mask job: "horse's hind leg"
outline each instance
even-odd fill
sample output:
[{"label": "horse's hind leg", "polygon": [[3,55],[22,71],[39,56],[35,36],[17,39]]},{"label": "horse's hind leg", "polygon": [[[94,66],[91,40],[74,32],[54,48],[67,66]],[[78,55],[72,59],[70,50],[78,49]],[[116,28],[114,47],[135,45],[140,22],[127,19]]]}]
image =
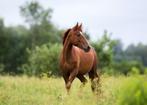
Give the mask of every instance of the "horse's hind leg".
[{"label": "horse's hind leg", "polygon": [[87,80],[83,75],[77,75],[77,77],[83,84],[84,86],[86,84]]},{"label": "horse's hind leg", "polygon": [[97,70],[91,70],[89,73],[89,77],[91,80],[91,88],[94,93],[96,91],[96,87],[97,89],[100,81],[100,78],[96,71]]},{"label": "horse's hind leg", "polygon": [[89,73],[89,77],[91,80],[91,88],[94,93],[96,90],[96,88],[98,88],[100,80],[100,76],[98,75],[96,71],[97,67],[97,61],[95,56],[95,60],[92,68]]},{"label": "horse's hind leg", "polygon": [[91,80],[91,88],[94,93],[99,87],[100,85],[99,81],[100,83],[100,77],[97,73],[96,71],[97,69],[97,57],[95,52],[94,55],[94,60],[93,65],[89,73],[89,77]]}]

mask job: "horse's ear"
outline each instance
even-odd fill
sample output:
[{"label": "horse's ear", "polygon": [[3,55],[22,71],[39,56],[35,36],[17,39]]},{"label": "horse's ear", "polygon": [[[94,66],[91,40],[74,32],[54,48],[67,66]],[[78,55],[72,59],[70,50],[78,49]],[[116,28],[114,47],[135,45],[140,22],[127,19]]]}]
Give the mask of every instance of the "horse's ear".
[{"label": "horse's ear", "polygon": [[78,21],[77,24],[72,28],[75,30],[79,29],[78,28]]},{"label": "horse's ear", "polygon": [[79,27],[81,30],[82,28],[82,22]]},{"label": "horse's ear", "polygon": [[66,39],[68,34],[69,34],[69,33],[71,29],[67,29],[69,30],[65,31],[63,38],[63,46],[64,44]]}]

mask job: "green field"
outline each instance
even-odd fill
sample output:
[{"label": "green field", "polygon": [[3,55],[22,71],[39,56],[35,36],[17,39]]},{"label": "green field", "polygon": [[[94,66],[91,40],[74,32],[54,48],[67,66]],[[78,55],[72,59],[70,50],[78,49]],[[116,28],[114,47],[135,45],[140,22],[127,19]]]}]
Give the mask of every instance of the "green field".
[{"label": "green field", "polygon": [[[90,82],[89,82],[83,87],[81,87],[81,82],[77,79],[73,82],[70,93],[71,94],[67,95],[64,85],[64,82],[62,78],[43,78],[41,79],[34,77],[21,76],[21,77],[4,76],[0,76],[0,105],[116,105],[118,102],[119,95],[121,88],[122,84],[126,81],[133,80],[134,76],[124,77],[126,76],[116,76],[118,77],[110,76],[102,76],[101,79],[101,94],[97,95],[93,94],[91,91],[90,86]],[[141,76],[140,78],[146,79],[146,76]]]}]

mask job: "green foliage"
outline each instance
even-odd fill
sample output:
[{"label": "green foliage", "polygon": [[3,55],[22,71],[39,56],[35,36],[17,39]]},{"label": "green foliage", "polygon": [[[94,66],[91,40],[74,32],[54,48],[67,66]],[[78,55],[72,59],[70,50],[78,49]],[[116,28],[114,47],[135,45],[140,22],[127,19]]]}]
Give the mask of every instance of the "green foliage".
[{"label": "green foliage", "polygon": [[0,18],[0,64],[4,65],[2,66],[1,67],[1,73],[18,74],[22,74],[23,72],[22,67],[21,69],[22,64],[23,64],[27,63],[28,59],[30,59],[27,52],[26,53],[26,49],[32,49],[32,50],[36,48],[36,46],[40,47],[42,45],[48,43],[52,43],[52,44],[61,42],[61,34],[62,32],[52,24],[50,20],[51,18],[51,9],[45,9],[38,3],[40,2],[31,1],[33,2],[28,2],[21,6],[21,10],[20,10],[22,15],[29,24],[30,25],[27,29],[25,26],[20,25],[16,26],[12,26],[6,27],[3,21],[4,20]]},{"label": "green foliage", "polygon": [[[145,59],[145,57],[140,57],[144,55],[144,54],[143,50],[141,50],[142,48],[138,47],[142,45],[138,45],[135,47],[134,45],[130,45],[125,49],[123,49],[123,45],[121,41],[119,40],[115,41],[117,42],[115,46],[113,48],[113,60],[112,67],[114,71],[114,73],[116,72],[125,74],[126,76],[128,73],[131,74],[134,72],[134,73],[138,71],[139,74],[143,74],[144,72],[144,65],[145,67],[143,60],[142,62],[141,58]],[[133,71],[136,67],[137,71]],[[144,47],[142,46],[145,50],[146,49],[144,45]],[[138,54],[137,52],[141,52]],[[142,51],[142,54],[140,54],[141,53]]]},{"label": "green foliage", "polygon": [[114,53],[113,58],[113,60],[116,62],[122,62],[120,61],[124,60],[125,57],[124,56],[123,45],[121,41],[122,40],[116,40],[116,42],[115,46],[113,46],[112,50],[113,48],[113,55]]},{"label": "green foliage", "polygon": [[135,45],[132,44],[128,46],[129,47],[125,50],[126,58],[130,58],[128,60],[132,59],[142,62],[143,65],[147,66],[147,56],[146,58],[147,54],[147,45],[142,45],[144,44],[140,43],[139,44],[135,46]]},{"label": "green foliage", "polygon": [[30,37],[29,39],[31,43],[31,48],[35,48],[36,44],[38,47],[38,45],[42,45],[42,44],[50,42],[50,43],[54,43],[61,42],[60,32],[51,22],[51,15],[52,11],[49,7],[49,9],[45,9],[38,3],[40,2],[34,1],[30,1],[32,2],[27,2],[23,5],[20,8],[20,12],[21,14],[29,24],[30,26]]},{"label": "green foliage", "polygon": [[129,73],[129,74],[134,75],[138,75],[140,70],[136,67],[132,67],[130,72]]},{"label": "green foliage", "polygon": [[[140,47],[136,47],[130,48],[130,46],[125,50],[123,50],[123,46],[120,40],[113,40],[108,37],[108,35],[107,31],[105,31],[103,37],[97,42],[93,43],[93,45],[97,53],[99,62],[100,62],[99,66],[102,68],[102,72],[104,72],[110,75],[119,74],[123,74],[127,75],[129,72],[129,74],[133,74],[133,73],[137,72],[141,74],[145,73],[144,72],[144,65],[141,63],[143,63],[140,58],[144,59],[144,61],[146,57],[144,55],[146,54],[144,53],[140,54],[142,53],[137,49],[143,49],[140,51],[146,51],[142,48],[146,49],[145,46],[141,45],[137,45]],[[144,57],[139,57],[139,55],[135,55],[135,54],[139,54]],[[137,71],[133,71],[136,67]]]},{"label": "green foliage", "polygon": [[59,71],[59,66],[58,68],[59,62],[59,56],[61,49],[61,45],[59,44],[45,44],[41,46],[36,46],[35,49],[31,50],[28,49],[28,55],[29,55],[28,59],[28,63],[24,64],[22,67],[23,71],[27,74],[29,75],[33,75],[40,76],[45,73],[49,76],[55,74],[53,75],[58,75]]},{"label": "green foliage", "polygon": [[25,54],[25,49],[27,45],[26,42],[27,42],[26,37],[27,32],[28,32],[26,28],[24,27],[19,26],[19,28],[17,27],[5,27],[3,24],[3,31],[0,35],[0,63],[4,65],[4,69],[3,72],[12,73],[10,72],[21,73],[21,71],[19,71],[18,66],[22,64],[23,63],[24,63],[26,55]]},{"label": "green foliage", "polygon": [[146,60],[147,62],[146,58],[147,54],[146,56],[147,52],[147,46],[140,43],[137,45],[136,46],[132,44],[130,45],[125,49],[122,48],[123,45],[122,44],[120,40],[118,40],[116,46],[114,46],[114,53],[113,62],[114,60],[113,64],[113,68],[120,71],[121,73],[128,74],[126,73],[131,72],[132,67],[136,67],[139,71],[139,73],[143,74],[145,70],[144,69],[144,65],[145,67],[147,63]]},{"label": "green foliage", "polygon": [[147,74],[147,66],[144,70],[144,74]]},{"label": "green foliage", "polygon": [[119,97],[118,100],[118,105],[146,105],[147,101],[147,83],[145,79],[144,78],[136,77],[132,77],[134,78],[129,78],[129,79],[125,81],[121,87],[120,92],[118,96]]},{"label": "green foliage", "polygon": [[32,2],[27,2],[22,6],[20,7],[20,11],[21,15],[25,18],[25,21],[29,23],[31,25],[35,25],[40,24],[45,21],[48,22],[50,22],[51,14],[52,10],[50,9],[45,10],[39,3],[40,2],[34,1],[30,1]]},{"label": "green foliage", "polygon": [[[142,64],[140,62],[136,61],[124,61],[126,60],[119,62],[113,62],[112,66],[115,71],[115,72],[122,73],[126,75],[131,72],[132,72],[132,68],[136,68],[138,70],[139,74],[144,72],[144,68]],[[135,72],[134,70],[133,72]]]},{"label": "green foliage", "polygon": [[1,74],[4,70],[4,64],[0,64],[0,72]]},{"label": "green foliage", "polygon": [[104,31],[104,34],[102,38],[96,42],[91,45],[95,48],[95,49],[98,56],[98,60],[100,61],[100,67],[105,68],[103,67],[108,67],[109,66],[110,67],[112,63],[113,53],[113,49],[112,49],[115,44],[115,40],[112,40],[108,35],[107,31]]}]

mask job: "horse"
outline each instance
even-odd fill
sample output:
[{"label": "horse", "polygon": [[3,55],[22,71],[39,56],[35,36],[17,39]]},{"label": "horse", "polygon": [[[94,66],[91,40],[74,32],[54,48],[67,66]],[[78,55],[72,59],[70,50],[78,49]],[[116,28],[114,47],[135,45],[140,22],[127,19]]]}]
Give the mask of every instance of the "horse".
[{"label": "horse", "polygon": [[92,48],[87,40],[84,35],[82,29],[82,24],[79,25],[78,22],[73,28],[69,28],[64,34],[63,39],[63,48],[60,55],[60,64],[61,72],[65,82],[65,86],[68,93],[69,92],[71,85],[73,81],[76,77],[80,80],[84,86],[87,81],[87,79],[83,76],[88,73],[89,77],[91,80],[91,87],[92,91],[94,91],[96,87],[92,84],[96,80],[97,83],[99,83],[100,78],[96,70],[97,70],[97,56],[95,51],[94,48]]}]

